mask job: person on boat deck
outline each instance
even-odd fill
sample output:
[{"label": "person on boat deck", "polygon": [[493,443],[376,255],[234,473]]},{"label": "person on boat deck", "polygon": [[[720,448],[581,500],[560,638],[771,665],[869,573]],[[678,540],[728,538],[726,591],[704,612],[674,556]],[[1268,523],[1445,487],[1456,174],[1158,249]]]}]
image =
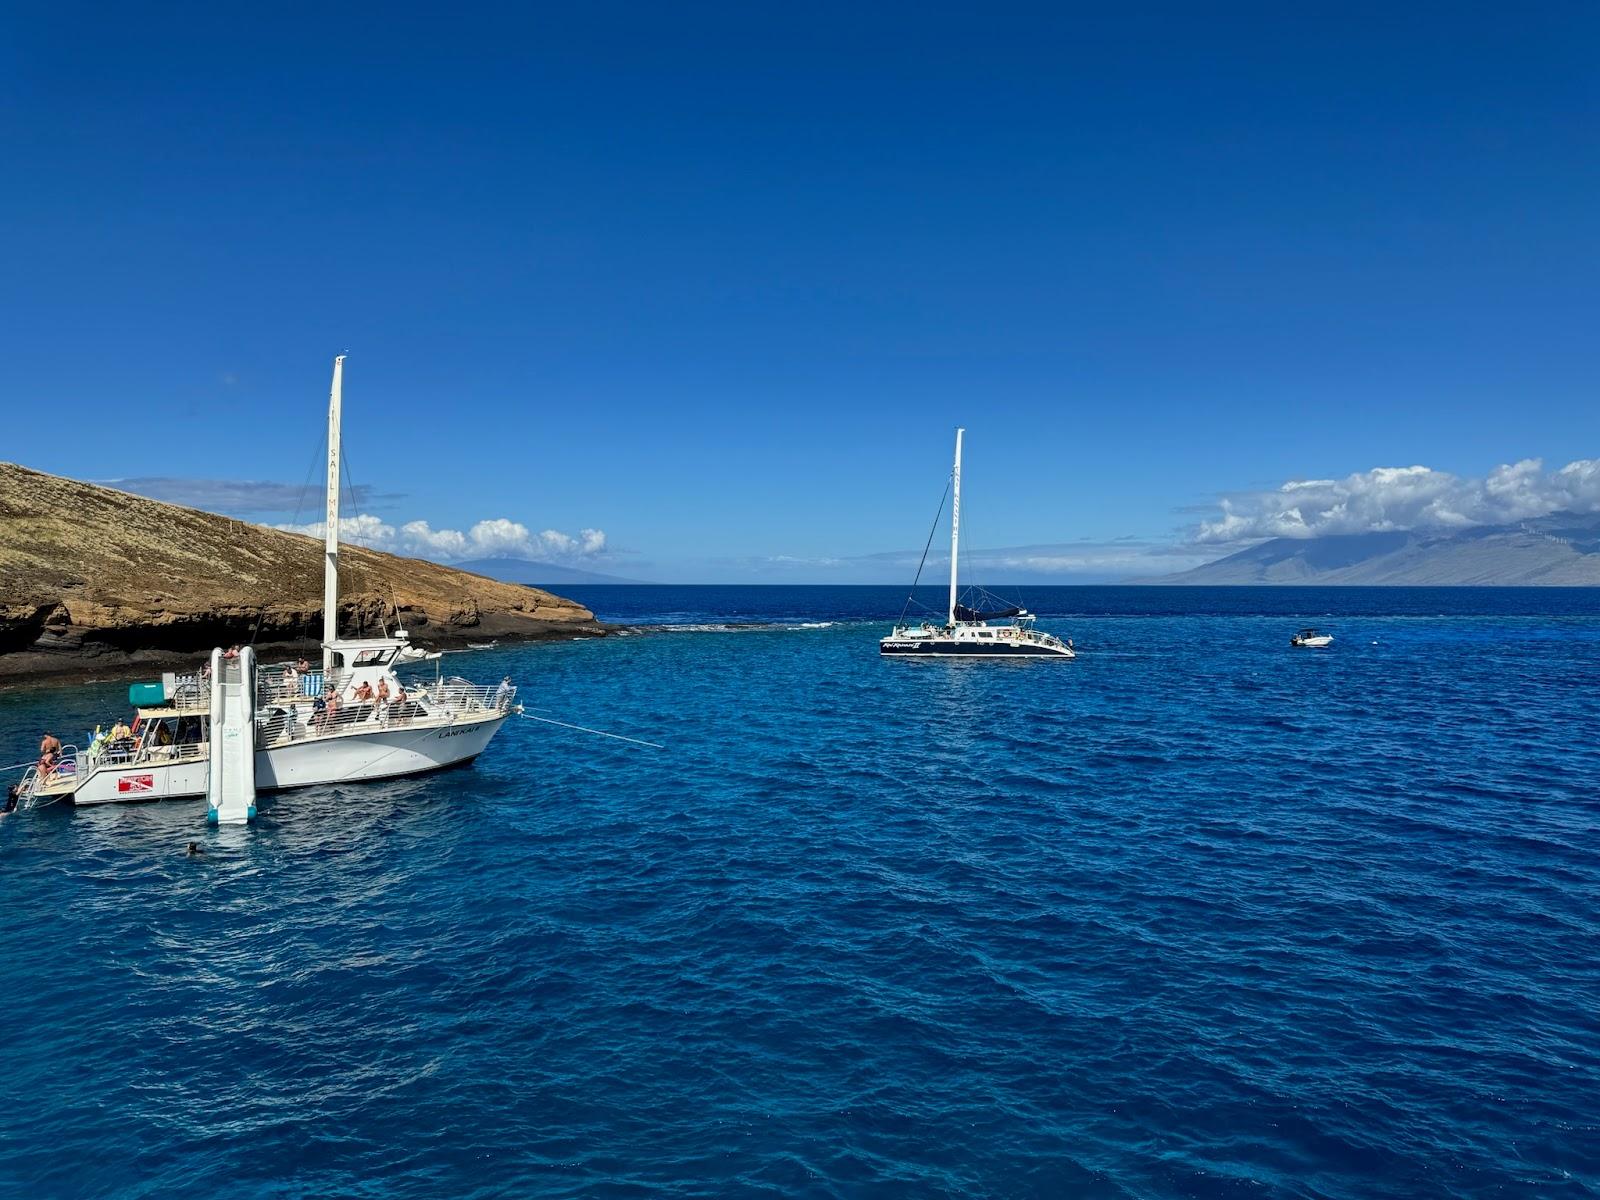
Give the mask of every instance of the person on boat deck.
[{"label": "person on boat deck", "polygon": [[322,696],[316,696],[313,701],[313,714],[311,724],[314,729],[323,729],[327,723],[327,700]]},{"label": "person on boat deck", "polygon": [[58,738],[51,732],[47,730],[42,737],[40,745],[39,772],[41,777],[50,775],[55,769],[60,757],[62,745]]},{"label": "person on boat deck", "polygon": [[369,681],[363,681],[354,692],[352,698],[357,701],[362,702],[372,702],[374,698],[373,690]]},{"label": "person on boat deck", "polygon": [[381,678],[376,692],[379,720],[386,720],[391,694],[387,679]]},{"label": "person on boat deck", "polygon": [[328,695],[326,700],[325,717],[326,724],[331,727],[338,722],[341,703],[338,694],[335,692]]},{"label": "person on boat deck", "polygon": [[295,663],[294,668],[300,675],[304,675],[310,671],[310,663],[303,657]]},{"label": "person on boat deck", "polygon": [[493,697],[493,708],[502,709],[509,703],[509,698],[512,692],[511,678],[508,674],[502,680]]},{"label": "person on boat deck", "polygon": [[236,659],[240,657],[241,647],[238,645],[233,645],[222,655],[226,659]]},{"label": "person on boat deck", "polygon": [[295,666],[290,666],[285,669],[282,678],[283,693],[290,698],[299,694],[299,674]]},{"label": "person on boat deck", "polygon": [[404,721],[406,717],[406,708],[408,701],[407,693],[403,685],[398,684],[392,708],[393,717],[397,721]]}]

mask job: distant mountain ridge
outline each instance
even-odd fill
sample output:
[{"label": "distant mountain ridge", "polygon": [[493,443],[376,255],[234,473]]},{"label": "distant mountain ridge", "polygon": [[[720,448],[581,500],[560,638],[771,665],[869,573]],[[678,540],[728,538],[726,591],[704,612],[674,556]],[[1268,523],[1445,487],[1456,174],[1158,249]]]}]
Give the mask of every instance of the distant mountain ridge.
[{"label": "distant mountain ridge", "polygon": [[1486,526],[1450,532],[1377,532],[1304,539],[1276,538],[1202,566],[1173,575],[1138,581],[1155,584],[1223,585],[1476,586],[1600,586],[1600,515],[1559,513],[1510,525]]},{"label": "distant mountain ridge", "polygon": [[450,564],[454,568],[503,582],[530,585],[607,584],[636,584],[645,582],[541,561],[509,559],[480,559]]}]

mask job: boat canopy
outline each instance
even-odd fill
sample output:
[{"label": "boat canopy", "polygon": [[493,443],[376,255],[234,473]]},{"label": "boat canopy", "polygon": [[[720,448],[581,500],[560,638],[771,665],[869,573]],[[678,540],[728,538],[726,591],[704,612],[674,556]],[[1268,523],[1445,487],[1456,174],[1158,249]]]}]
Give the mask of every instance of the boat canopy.
[{"label": "boat canopy", "polygon": [[954,610],[956,619],[963,622],[972,622],[1010,618],[1021,615],[1024,610],[1019,607],[1011,607],[994,610],[977,610],[957,603]]}]

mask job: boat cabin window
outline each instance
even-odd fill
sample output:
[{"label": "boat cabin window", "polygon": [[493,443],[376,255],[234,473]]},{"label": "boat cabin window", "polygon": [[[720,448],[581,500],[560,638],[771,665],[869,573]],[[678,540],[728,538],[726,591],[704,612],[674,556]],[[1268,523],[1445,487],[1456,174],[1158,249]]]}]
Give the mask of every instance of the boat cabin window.
[{"label": "boat cabin window", "polygon": [[976,636],[980,638],[993,638],[994,634],[990,631],[979,631]]},{"label": "boat cabin window", "polygon": [[367,649],[358,653],[352,665],[359,666],[382,665],[388,663],[393,655],[393,650],[385,648],[386,649]]}]

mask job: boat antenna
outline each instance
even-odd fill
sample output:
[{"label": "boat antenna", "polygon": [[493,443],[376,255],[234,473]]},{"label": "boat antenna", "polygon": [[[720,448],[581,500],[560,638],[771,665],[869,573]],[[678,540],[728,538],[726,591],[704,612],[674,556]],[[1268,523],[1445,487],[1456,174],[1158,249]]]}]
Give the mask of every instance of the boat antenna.
[{"label": "boat antenna", "polygon": [[916,589],[930,549],[932,540],[937,531],[945,501],[949,496],[950,482],[948,478],[936,514],[933,520],[921,559],[909,594],[897,624],[903,624],[907,613],[915,598]]}]

